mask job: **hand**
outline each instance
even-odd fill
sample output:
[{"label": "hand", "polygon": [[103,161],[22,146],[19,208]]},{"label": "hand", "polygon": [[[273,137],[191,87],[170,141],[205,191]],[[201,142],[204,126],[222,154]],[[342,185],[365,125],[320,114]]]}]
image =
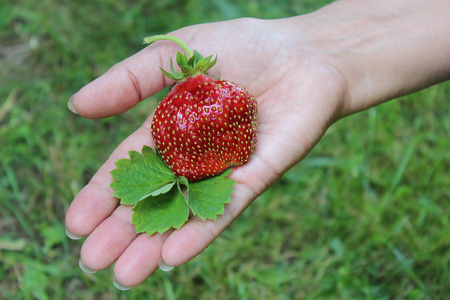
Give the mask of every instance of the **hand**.
[{"label": "hand", "polygon": [[[118,204],[109,185],[112,179],[109,173],[114,167],[116,159],[128,157],[128,150],[141,150],[143,144],[153,146],[150,135],[151,115],[139,129],[122,143],[74,200],[67,214],[66,222],[69,231],[78,236],[89,235],[82,248],[81,257],[85,265],[94,270],[106,268],[116,261],[115,276],[120,283],[127,286],[137,285],[147,278],[158,266],[160,259],[172,266],[183,264],[201,252],[259,195],[265,191],[282,174],[305,155],[319,139],[332,120],[342,97],[342,91],[336,77],[326,68],[317,64],[306,65],[304,59],[283,48],[286,37],[269,33],[276,32],[277,22],[273,22],[245,19],[230,22],[202,25],[188,28],[172,33],[185,40],[192,48],[206,55],[217,52],[218,64],[213,70],[220,71],[221,77],[235,81],[245,86],[257,97],[259,106],[259,127],[257,148],[251,160],[245,165],[234,170],[230,177],[237,181],[231,203],[227,204],[225,213],[216,220],[201,221],[198,217],[191,218],[182,228],[166,234],[149,236],[145,234],[137,235],[131,223],[131,207]],[[113,67],[110,71],[78,92],[73,99],[73,105],[80,115],[91,118],[106,117],[124,112],[152,94],[172,83],[164,79],[158,67],[167,68],[171,58],[178,49],[171,42],[157,42],[146,49]]]},{"label": "hand", "polygon": [[[211,72],[220,72],[221,77],[241,84],[257,97],[259,108],[258,141],[256,151],[248,163],[232,171],[231,178],[237,181],[231,203],[226,205],[225,213],[215,221],[192,218],[180,229],[160,235],[137,234],[131,223],[131,207],[118,204],[109,185],[112,180],[110,173],[117,159],[126,158],[130,150],[140,151],[143,144],[153,146],[150,135],[151,115],[138,130],[120,144],[90,181],[75,198],[67,213],[66,224],[69,231],[76,236],[89,235],[82,247],[81,258],[84,264],[93,271],[103,269],[116,262],[114,271],[117,281],[126,286],[137,286],[156,270],[161,260],[172,266],[183,264],[202,252],[226,227],[241,214],[250,203],[268,188],[287,170],[303,158],[319,140],[329,126],[340,118],[394,97],[421,88],[445,78],[447,69],[425,78],[420,71],[415,78],[407,70],[420,68],[436,68],[433,63],[423,66],[418,63],[408,64],[416,54],[397,59],[399,45],[390,46],[387,40],[397,38],[389,36],[379,40],[382,50],[380,55],[373,57],[370,37],[383,29],[369,22],[364,28],[353,19],[365,20],[371,9],[354,17],[355,6],[348,12],[352,17],[347,19],[339,12],[348,8],[347,1],[340,1],[313,14],[296,18],[266,21],[251,19],[243,19],[188,27],[171,33],[187,42],[190,47],[205,55],[216,53],[219,61]],[[80,90],[68,104],[82,116],[89,118],[101,118],[119,114],[133,107],[139,102],[172,83],[164,77],[159,68],[169,69],[169,60],[179,48],[173,43],[160,41],[118,64],[102,76]],[[407,74],[409,81],[391,80],[400,77],[378,62],[390,63],[394,58],[400,75]],[[365,31],[361,37],[352,33]],[[345,27],[349,22],[354,25]]]}]

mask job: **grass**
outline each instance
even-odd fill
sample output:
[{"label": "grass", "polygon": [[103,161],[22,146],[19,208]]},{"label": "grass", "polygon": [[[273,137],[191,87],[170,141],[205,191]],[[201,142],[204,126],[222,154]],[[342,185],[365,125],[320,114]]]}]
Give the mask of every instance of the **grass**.
[{"label": "grass", "polygon": [[177,1],[92,1],[18,0],[13,4],[1,4],[0,16],[0,299],[445,299],[449,293],[450,247],[449,209],[450,205],[450,121],[450,83],[441,84],[345,119],[335,124],[308,157],[286,174],[275,186],[262,196],[200,256],[168,273],[158,271],[142,285],[127,292],[120,292],[113,287],[111,269],[89,275],[82,272],[77,264],[81,242],[69,241],[64,234],[64,214],[75,194],[89,179],[115,146],[141,123],[157,103],[158,96],[144,102],[133,110],[120,116],[103,120],[85,120],[70,113],[65,106],[71,94],[119,61],[141,49],[141,38],[192,24],[248,16],[269,18],[289,16],[312,11],[327,2],[281,0],[275,1],[199,0]]}]

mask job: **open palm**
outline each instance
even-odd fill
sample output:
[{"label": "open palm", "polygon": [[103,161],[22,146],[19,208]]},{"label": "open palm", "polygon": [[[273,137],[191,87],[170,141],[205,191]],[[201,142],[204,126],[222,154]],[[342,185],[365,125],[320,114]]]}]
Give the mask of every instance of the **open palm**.
[{"label": "open palm", "polygon": [[[133,286],[139,284],[155,271],[161,260],[172,266],[183,264],[201,252],[257,197],[261,194],[287,170],[307,154],[338,115],[344,92],[338,76],[320,60],[320,55],[300,41],[293,38],[281,20],[265,21],[250,19],[242,19],[232,21],[199,25],[181,29],[171,34],[180,38],[204,55],[217,54],[218,63],[211,71],[213,77],[220,72],[221,78],[234,81],[246,87],[257,99],[259,107],[258,118],[258,139],[256,151],[249,162],[233,171],[230,177],[237,182],[231,201],[225,208],[225,213],[216,220],[203,220],[193,216],[182,228],[160,235],[137,234],[131,222],[131,207],[119,204],[109,185],[112,180],[110,173],[117,159],[126,158],[130,150],[139,151],[145,144],[153,147],[150,135],[151,115],[138,130],[120,144],[91,180],[75,198],[67,213],[66,224],[69,231],[76,236],[89,235],[82,248],[81,259],[86,266],[93,270],[103,269],[115,262],[115,274],[117,281],[126,286]],[[74,96],[72,105],[80,115],[90,118],[101,118],[119,114],[133,107],[139,102],[172,83],[159,71],[159,66],[168,69],[171,58],[178,49],[175,43],[159,41],[115,66],[102,76],[83,88]]]}]

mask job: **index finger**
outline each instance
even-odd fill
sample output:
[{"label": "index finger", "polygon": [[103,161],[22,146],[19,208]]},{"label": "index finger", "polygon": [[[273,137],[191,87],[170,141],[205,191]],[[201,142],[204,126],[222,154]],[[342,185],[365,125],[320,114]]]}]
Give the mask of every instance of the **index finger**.
[{"label": "index finger", "polygon": [[167,69],[167,58],[176,51],[176,45],[163,41],[151,45],[132,56],[118,63],[112,67],[105,73],[93,81],[82,88],[70,98],[68,105],[70,109],[84,117],[93,119],[109,117],[125,112],[135,106],[141,101],[152,95],[171,83],[159,70],[160,67]]}]

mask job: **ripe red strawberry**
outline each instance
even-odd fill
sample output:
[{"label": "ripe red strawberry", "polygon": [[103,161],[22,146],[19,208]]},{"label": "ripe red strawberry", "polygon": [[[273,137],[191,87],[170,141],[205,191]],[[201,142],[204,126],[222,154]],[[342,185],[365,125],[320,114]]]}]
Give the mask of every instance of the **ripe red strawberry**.
[{"label": "ripe red strawberry", "polygon": [[161,39],[169,39],[178,43],[185,49],[189,57],[188,59],[178,51],[177,56],[177,63],[182,71],[176,73],[171,65],[172,74],[164,71],[166,76],[177,81],[169,93],[161,102],[155,112],[151,126],[151,131],[155,146],[164,161],[178,177],[184,176],[190,181],[196,181],[219,174],[227,168],[241,165],[247,162],[253,153],[256,145],[257,116],[257,106],[256,99],[243,87],[230,81],[213,79],[204,74],[215,64],[216,60],[211,61],[212,56],[204,58],[197,52],[192,53],[183,42],[175,38],[166,36],[155,36],[145,41],[150,42]]}]

